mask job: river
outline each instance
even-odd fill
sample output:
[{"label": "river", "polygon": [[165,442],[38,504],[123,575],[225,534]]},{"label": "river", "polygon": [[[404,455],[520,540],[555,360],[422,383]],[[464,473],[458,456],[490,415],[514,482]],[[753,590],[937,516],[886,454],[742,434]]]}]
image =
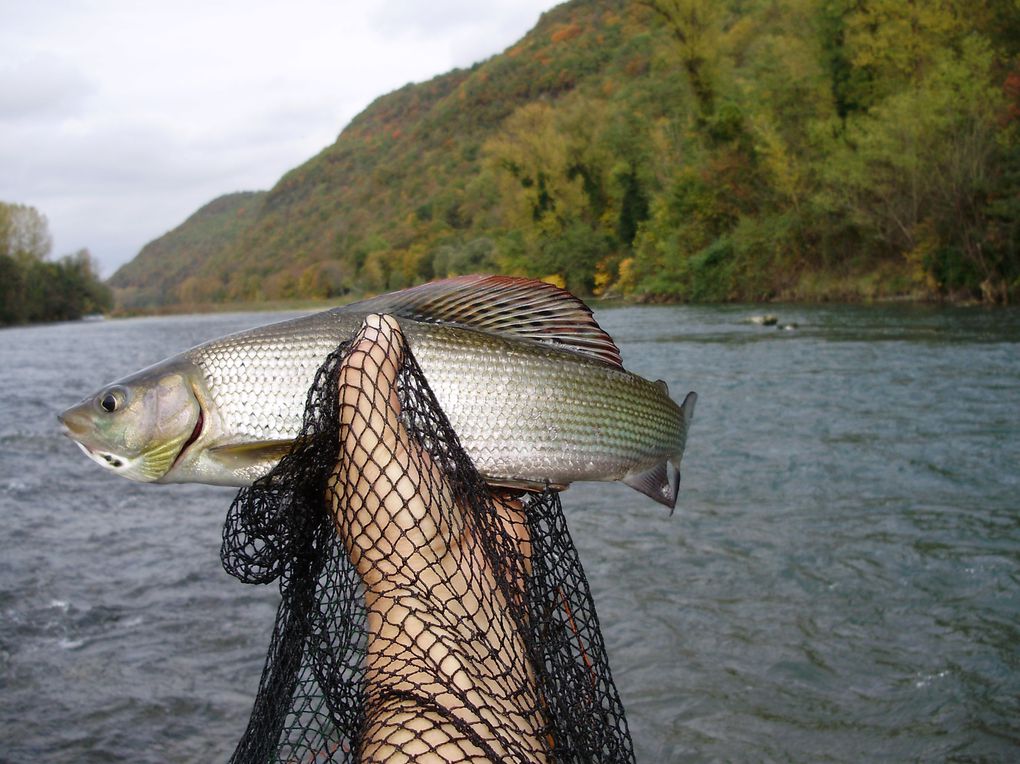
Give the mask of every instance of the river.
[{"label": "river", "polygon": [[[680,501],[674,515],[625,486],[577,485],[564,494],[564,507],[592,589],[639,761],[1011,761],[1020,757],[1020,311],[906,306],[777,306],[768,306],[791,330],[750,324],[751,307],[624,307],[599,310],[599,321],[619,342],[628,369],[666,381],[676,398],[693,389],[700,395],[683,467]],[[104,472],[61,435],[56,413],[101,385],[199,341],[285,316],[231,313],[62,324],[0,330],[0,760],[14,762],[202,762],[226,760],[244,728],[261,672],[278,598],[275,587],[246,586],[225,575],[219,562],[220,529],[233,492],[222,487],[137,485]]]}]

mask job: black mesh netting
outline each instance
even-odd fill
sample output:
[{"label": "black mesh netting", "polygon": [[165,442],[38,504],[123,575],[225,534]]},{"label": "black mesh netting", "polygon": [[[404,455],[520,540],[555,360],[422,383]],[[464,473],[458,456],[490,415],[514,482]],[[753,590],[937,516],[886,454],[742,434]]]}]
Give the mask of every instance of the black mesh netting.
[{"label": "black mesh netting", "polygon": [[619,697],[613,683],[590,592],[555,491],[518,498],[486,486],[465,454],[393,320],[375,316],[322,364],[308,396],[303,431],[295,448],[270,475],[237,495],[226,520],[222,557],[226,570],[246,583],[267,583],[279,577],[282,599],[252,716],[232,762],[404,761],[633,761],[632,746]]}]

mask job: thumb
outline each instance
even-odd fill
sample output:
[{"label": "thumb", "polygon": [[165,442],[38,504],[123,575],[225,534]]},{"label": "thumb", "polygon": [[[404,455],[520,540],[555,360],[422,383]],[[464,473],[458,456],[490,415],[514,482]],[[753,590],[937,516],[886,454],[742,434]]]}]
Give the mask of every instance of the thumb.
[{"label": "thumb", "polygon": [[348,454],[359,447],[370,454],[382,443],[394,444],[400,431],[400,405],[396,381],[403,354],[403,338],[398,324],[391,315],[369,314],[365,319],[351,346],[340,373],[339,386],[341,445]]}]

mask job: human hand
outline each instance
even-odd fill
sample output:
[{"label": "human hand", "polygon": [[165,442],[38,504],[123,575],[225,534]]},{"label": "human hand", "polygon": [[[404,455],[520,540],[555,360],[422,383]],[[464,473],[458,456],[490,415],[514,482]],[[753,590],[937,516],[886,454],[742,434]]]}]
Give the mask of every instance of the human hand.
[{"label": "human hand", "polygon": [[[519,606],[531,551],[522,504],[497,495],[490,500],[497,521],[485,532],[429,452],[410,436],[401,418],[398,378],[405,346],[398,322],[391,316],[368,315],[339,371],[340,457],[329,482],[329,499],[338,532],[365,587],[367,612],[366,725],[360,751],[364,760],[465,761],[507,760],[540,761],[547,756],[542,740],[544,723],[531,667],[510,603]],[[515,552],[500,581],[479,534],[496,532]]]}]

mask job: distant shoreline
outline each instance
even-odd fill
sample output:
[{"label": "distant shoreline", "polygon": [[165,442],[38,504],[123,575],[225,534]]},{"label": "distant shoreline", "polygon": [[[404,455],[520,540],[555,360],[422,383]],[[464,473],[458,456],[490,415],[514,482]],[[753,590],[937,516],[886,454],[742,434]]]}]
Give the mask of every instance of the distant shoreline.
[{"label": "distant shoreline", "polygon": [[[610,295],[602,297],[584,297],[584,302],[594,309],[631,306],[682,305],[692,306],[705,305],[761,306],[778,305],[882,305],[897,304],[954,307],[1010,308],[1009,304],[991,304],[972,299],[936,298],[920,295],[886,295],[871,297],[861,296],[855,299],[836,299],[823,297],[814,299],[786,296],[760,301],[696,302],[661,299],[636,299]],[[133,317],[252,312],[319,311],[342,306],[374,295],[366,293],[362,295],[349,295],[339,298],[278,300],[166,305],[148,308],[116,309],[105,315],[109,318],[129,318]]]}]

